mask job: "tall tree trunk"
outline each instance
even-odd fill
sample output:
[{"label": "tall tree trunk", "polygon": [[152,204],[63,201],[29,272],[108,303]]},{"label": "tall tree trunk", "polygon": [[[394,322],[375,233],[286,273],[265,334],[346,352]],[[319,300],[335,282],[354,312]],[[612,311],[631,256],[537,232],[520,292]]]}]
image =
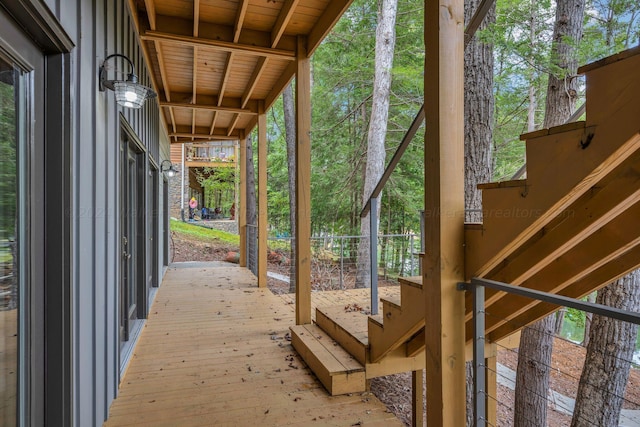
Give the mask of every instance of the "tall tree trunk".
[{"label": "tall tree trunk", "polygon": [[290,238],[290,270],[289,279],[290,281],[289,292],[294,293],[296,289],[295,276],[296,233],[295,223],[296,213],[295,185],[296,175],[295,150],[296,143],[295,122],[295,109],[292,85],[290,83],[285,89],[283,93],[283,103],[286,145],[287,151],[288,177],[289,197]]},{"label": "tall tree trunk", "polygon": [[[578,427],[586,425],[603,427],[618,426],[625,391],[630,371],[630,361],[633,355],[638,330],[638,326],[631,323],[616,320],[598,315],[594,315],[584,366],[578,389],[571,427]],[[640,310],[640,269],[598,291],[596,303],[636,312]]]},{"label": "tall tree trunk", "polygon": [[[493,80],[494,62],[492,45],[481,43],[475,37],[465,49],[465,65],[464,70],[465,92],[465,208],[465,222],[482,222],[482,203],[481,194],[476,185],[482,183],[490,182],[492,177],[492,158],[494,111]],[[472,363],[468,362],[466,367],[467,375],[467,425],[473,425],[473,375]],[[466,26],[479,5],[480,0],[465,0],[465,24]],[[495,21],[495,3],[486,17],[480,29],[484,29]]]},{"label": "tall tree trunk", "polygon": [[[384,171],[385,151],[385,146],[390,98],[391,80],[391,74],[396,38],[395,27],[397,7],[397,0],[382,0],[378,14],[378,23],[376,33],[375,70],[371,117],[369,122],[366,173],[364,181],[363,198],[363,205],[368,200]],[[358,248],[356,287],[361,288],[370,287],[369,236],[369,216],[361,220],[361,238]],[[378,218],[380,213],[380,202],[375,213]]]},{"label": "tall tree trunk", "polygon": [[[582,37],[585,0],[558,0],[557,5],[551,54],[551,60],[554,70],[549,76],[546,104],[544,126],[546,128],[563,124],[573,113],[577,95],[577,82],[574,77],[577,70],[577,45]],[[514,417],[514,427],[521,427],[533,425],[545,427],[547,415],[547,396],[549,380],[549,369],[554,337],[555,313],[523,330],[521,336],[516,381]]]}]

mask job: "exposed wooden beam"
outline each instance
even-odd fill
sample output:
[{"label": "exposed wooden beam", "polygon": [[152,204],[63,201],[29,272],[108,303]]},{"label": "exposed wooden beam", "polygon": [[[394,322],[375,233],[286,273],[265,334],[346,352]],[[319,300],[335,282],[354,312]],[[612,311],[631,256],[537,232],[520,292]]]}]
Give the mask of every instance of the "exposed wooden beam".
[{"label": "exposed wooden beam", "polygon": [[[160,92],[156,74],[153,71],[151,56],[148,46],[144,43],[141,43],[143,55],[147,66],[154,90],[159,93]],[[158,60],[161,79],[166,98],[170,100],[170,93],[164,72],[164,63],[161,49],[158,43],[154,43]],[[142,33],[142,24],[135,0],[129,0],[129,8],[133,17],[134,24],[138,35]],[[156,26],[156,16],[155,5],[153,0],[145,0],[145,4],[149,26],[154,30]],[[176,126],[173,111],[170,110],[171,125],[174,131]],[[168,127],[165,117],[162,115],[161,119],[164,125]]]},{"label": "exposed wooden beam", "polygon": [[156,28],[156,17],[155,4],[154,0],[144,0],[145,5],[147,14],[148,21],[151,28],[154,29]]},{"label": "exposed wooden beam", "polygon": [[210,131],[210,135],[213,135],[215,129],[216,123],[218,116],[218,111],[214,111],[211,123]]},{"label": "exposed wooden beam", "polygon": [[464,280],[464,114],[464,31],[464,2],[460,0],[425,0],[425,22],[430,24],[424,26],[425,54],[424,90],[425,122],[424,162],[425,211],[431,216],[425,227],[425,245],[429,250],[422,259],[425,323],[427,403],[427,426],[465,426],[466,401],[465,396],[466,374],[465,364],[464,293],[457,290],[457,283]]},{"label": "exposed wooden beam", "polygon": [[[157,25],[153,30],[161,32],[183,36],[189,36],[193,35],[193,20],[175,16],[157,15],[156,21]],[[234,44],[235,27],[232,25],[226,25],[219,23],[211,23],[204,21],[200,21],[198,36],[210,40],[215,40],[222,41]],[[253,46],[265,48],[271,48],[271,31],[263,31],[255,30],[243,27],[239,38],[235,43],[241,46]],[[275,47],[287,51],[295,52],[295,37],[291,35],[283,34]],[[141,29],[141,35],[146,30],[151,30],[147,25]]]},{"label": "exposed wooden beam", "polygon": [[268,63],[268,58],[264,57],[260,57],[255,67],[252,75],[247,84],[246,89],[242,97],[241,107],[244,108],[246,104],[249,100],[260,78]]},{"label": "exposed wooden beam", "polygon": [[173,102],[162,101],[158,103],[161,107],[176,108],[183,108],[197,110],[206,110],[220,112],[228,112],[238,114],[256,115],[257,113],[250,109],[219,106],[208,104],[196,104]]},{"label": "exposed wooden beam", "polygon": [[271,42],[270,47],[275,48],[280,40],[290,20],[293,15],[295,8],[299,2],[299,0],[285,0],[281,10],[275,23],[271,33]]},{"label": "exposed wooden beam", "polygon": [[296,58],[294,52],[281,49],[274,49],[257,46],[236,44],[228,42],[198,37],[186,36],[149,30],[141,34],[141,39],[147,41],[154,41],[170,43],[186,46],[198,46],[204,48],[215,49],[228,52],[235,52],[247,55],[252,55],[292,61]]},{"label": "exposed wooden beam", "polygon": [[224,98],[225,93],[227,84],[230,78],[232,64],[234,57],[234,53],[229,51],[228,55],[227,60],[221,81],[218,98],[218,105],[221,105]]},{"label": "exposed wooden beam", "polygon": [[243,25],[245,17],[249,2],[249,0],[241,0],[239,3],[234,26],[234,31],[233,42],[238,43]]},{"label": "exposed wooden beam", "polygon": [[232,135],[234,131],[238,121],[240,117],[240,114],[236,113],[233,117],[228,128],[227,132],[227,136],[231,136]]},{"label": "exposed wooden beam", "polygon": [[[617,258],[612,260],[585,277],[567,287],[559,293],[560,295],[580,298],[600,288],[605,286],[636,269],[640,266],[640,244],[629,251]],[[557,310],[558,306],[544,302],[538,302],[524,313],[499,327],[486,335],[492,340],[497,340],[510,335],[519,330],[523,327],[544,317]]]},{"label": "exposed wooden beam", "polygon": [[[175,133],[177,129],[177,125],[175,117],[173,108],[169,107],[169,112],[171,120],[171,124],[173,132]],[[176,140],[177,142],[177,139]]]},{"label": "exposed wooden beam", "polygon": [[[613,260],[617,259],[640,244],[640,223],[636,220],[640,215],[640,200],[636,205],[614,219],[571,250],[559,257],[548,267],[526,281],[522,282],[520,286],[546,292],[560,294],[570,285],[581,280]],[[492,314],[486,321],[486,329],[489,333],[510,319],[524,313],[537,302],[521,297],[500,292],[491,304],[486,306],[486,310]],[[471,318],[467,322],[467,331],[469,331]]]},{"label": "exposed wooden beam", "polygon": [[291,63],[281,75],[274,85],[272,89],[268,95],[265,100],[265,107],[267,110],[270,108],[293,78],[296,72],[297,67],[296,63]]},{"label": "exposed wooden beam", "polygon": [[197,133],[195,134],[187,132],[176,132],[168,134],[170,137],[181,138],[186,138],[190,140],[177,142],[191,142],[190,139],[192,138],[206,140],[231,140],[239,138],[240,132],[236,131],[229,134],[228,132],[215,132],[212,136],[207,133]]},{"label": "exposed wooden beam", "polygon": [[312,56],[316,49],[329,33],[351,4],[353,0],[332,0],[329,4],[319,20],[316,23],[308,37],[308,41],[307,50],[309,57]]},{"label": "exposed wooden beam", "polygon": [[194,0],[194,7],[193,28],[193,36],[198,38],[199,34],[199,21],[200,15],[199,17],[200,5],[200,0]]},{"label": "exposed wooden beam", "polygon": [[295,152],[296,170],[296,250],[295,259],[296,299],[296,324],[311,324],[311,252],[310,248],[311,230],[310,174],[311,162],[311,142],[310,138],[311,118],[310,81],[310,60],[306,49],[307,41],[304,37],[299,37],[297,44],[296,77],[296,88],[295,92],[296,104],[296,136],[297,140]]}]

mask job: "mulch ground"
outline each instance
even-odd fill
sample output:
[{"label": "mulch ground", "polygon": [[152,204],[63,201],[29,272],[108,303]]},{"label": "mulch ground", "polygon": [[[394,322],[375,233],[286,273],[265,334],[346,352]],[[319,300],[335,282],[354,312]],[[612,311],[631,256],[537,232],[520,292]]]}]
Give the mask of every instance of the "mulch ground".
[{"label": "mulch ground", "polygon": [[[566,396],[575,398],[584,361],[585,351],[584,347],[556,337],[554,345],[550,383],[553,390]],[[409,427],[411,423],[411,377],[410,372],[373,379],[371,383],[371,390],[389,409]],[[229,253],[239,249],[211,242],[203,242],[191,239],[179,233],[171,232],[171,262],[196,261],[224,261]],[[497,394],[498,426],[505,427],[512,425],[514,401],[514,392],[506,387],[499,385]],[[640,409],[640,370],[632,369],[626,391],[624,409]],[[565,427],[571,425],[571,417],[557,411],[550,407],[548,413],[548,427]],[[517,369],[517,350],[500,349],[498,353],[498,362],[513,370]],[[282,258],[271,255],[268,270],[288,276],[289,266],[281,262]],[[268,288],[278,294],[289,292],[289,283],[268,277]],[[381,281],[380,286],[392,284]]]}]

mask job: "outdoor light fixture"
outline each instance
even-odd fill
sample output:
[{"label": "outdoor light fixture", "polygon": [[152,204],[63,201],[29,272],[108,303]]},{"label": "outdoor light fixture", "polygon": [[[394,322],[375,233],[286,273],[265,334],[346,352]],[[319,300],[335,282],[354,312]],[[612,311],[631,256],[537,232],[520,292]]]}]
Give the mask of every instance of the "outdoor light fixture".
[{"label": "outdoor light fixture", "polygon": [[[177,171],[174,166],[171,162],[170,160],[163,160],[161,164],[161,172],[166,174],[165,175],[169,178],[170,178],[174,177],[177,173]],[[167,161],[169,163],[169,167],[165,170],[164,165]]]},{"label": "outdoor light fixture", "polygon": [[[151,88],[137,83],[138,78],[135,72],[133,63],[127,56],[120,54],[114,54],[107,56],[100,67],[99,76],[100,91],[104,91],[107,88],[115,92],[116,101],[120,106],[137,109],[141,108],[145,100],[150,98],[154,98],[156,94]],[[130,73],[127,73],[127,80],[107,80],[107,69],[106,64],[109,59],[117,57],[123,58],[130,65]]]}]

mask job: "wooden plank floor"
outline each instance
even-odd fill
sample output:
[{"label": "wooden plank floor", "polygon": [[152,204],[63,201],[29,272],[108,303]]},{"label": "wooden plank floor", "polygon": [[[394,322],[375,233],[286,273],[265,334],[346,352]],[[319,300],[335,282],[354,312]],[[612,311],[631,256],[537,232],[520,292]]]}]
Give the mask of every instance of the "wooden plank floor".
[{"label": "wooden plank floor", "polygon": [[352,426],[356,425],[401,426],[401,422],[370,393],[331,397],[297,355],[285,337],[295,318],[292,304],[264,289],[258,289],[253,275],[245,269],[237,267],[216,267],[199,264],[189,268],[169,268],[150,311],[150,315],[120,386],[118,397],[110,407],[110,416],[104,426],[189,426],[318,425]]}]

